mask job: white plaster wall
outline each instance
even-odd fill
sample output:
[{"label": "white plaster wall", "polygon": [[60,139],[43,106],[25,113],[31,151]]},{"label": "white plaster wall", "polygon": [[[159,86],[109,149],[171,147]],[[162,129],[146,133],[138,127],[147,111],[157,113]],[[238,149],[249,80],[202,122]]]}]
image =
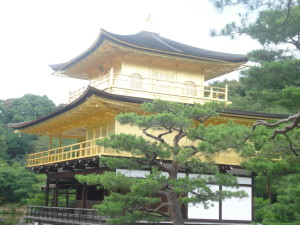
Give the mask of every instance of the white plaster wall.
[{"label": "white plaster wall", "polygon": [[148,175],[150,174],[150,171],[140,170],[131,170],[121,169],[117,169],[116,172],[119,173],[120,173],[126,176],[127,177],[143,178],[147,177],[145,176]]},{"label": "white plaster wall", "polygon": [[[209,201],[209,204],[213,204],[213,206],[212,206],[207,209],[204,208],[203,204],[194,204],[196,205],[190,204],[188,206],[188,218],[191,219],[219,219],[219,202],[215,202]],[[218,185],[207,185],[214,191],[220,190]]]},{"label": "white plaster wall", "polygon": [[137,57],[125,55],[123,61],[122,68],[120,72],[126,75],[130,75],[134,73],[139,73],[142,77],[147,78],[153,78],[154,71],[158,71],[162,73],[170,74],[174,74],[175,79],[170,81],[185,83],[187,81],[193,81],[197,85],[204,85],[204,75],[201,69],[197,66],[191,64],[187,65],[183,63],[182,65],[175,64],[174,62],[167,61],[155,60],[149,61],[148,59],[141,57]]},{"label": "white plaster wall", "polygon": [[248,177],[239,177],[237,178],[238,184],[244,184],[251,185],[252,183],[252,179]]},{"label": "white plaster wall", "polygon": [[[222,204],[222,219],[225,220],[249,220],[249,222],[252,218],[252,194],[251,187],[240,187],[238,190],[244,190],[248,195],[248,197],[241,199],[236,198],[228,199],[224,200]],[[236,189],[231,188],[227,187],[223,187],[223,190],[236,190]]]}]

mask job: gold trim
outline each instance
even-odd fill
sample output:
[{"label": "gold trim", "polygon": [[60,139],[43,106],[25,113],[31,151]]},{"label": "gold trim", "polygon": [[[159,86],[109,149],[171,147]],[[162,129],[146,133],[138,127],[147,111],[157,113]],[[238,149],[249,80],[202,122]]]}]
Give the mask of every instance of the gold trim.
[{"label": "gold trim", "polygon": [[243,118],[254,119],[258,120],[256,119],[265,120],[274,120],[278,119],[277,120],[281,118],[273,118],[261,117],[253,116],[241,115],[233,114],[223,113],[219,113],[220,116],[234,117]]}]

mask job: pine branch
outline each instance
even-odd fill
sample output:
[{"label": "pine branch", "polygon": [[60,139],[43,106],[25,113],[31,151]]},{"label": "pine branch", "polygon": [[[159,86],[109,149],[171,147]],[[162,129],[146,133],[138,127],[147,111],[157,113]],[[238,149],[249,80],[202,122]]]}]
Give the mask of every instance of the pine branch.
[{"label": "pine branch", "polygon": [[[141,211],[152,216],[159,217],[170,217],[170,214],[165,213],[160,211],[161,209],[165,207],[169,207],[169,203],[167,202],[161,202],[157,207],[153,209],[139,206],[140,207],[133,207],[127,208],[126,212],[127,211],[130,212],[137,211]],[[167,195],[167,193],[163,191],[158,191],[158,194],[165,196]]]},{"label": "pine branch", "polygon": [[148,128],[143,128],[142,130],[145,135],[153,139],[162,143],[166,143],[164,139],[158,136],[153,135],[147,132]]},{"label": "pine branch", "polygon": [[194,146],[190,145],[192,146],[185,146],[185,148],[189,148],[193,149],[193,150],[190,155],[190,157],[191,157],[198,153],[198,149]]},{"label": "pine branch", "polygon": [[157,166],[157,167],[163,171],[170,173],[171,173],[171,170],[162,164],[156,159],[152,159],[151,158],[150,163],[152,163]]},{"label": "pine branch", "polygon": [[195,118],[193,118],[197,121],[203,123],[212,116],[212,113],[211,113],[208,115],[203,119],[199,118],[201,117]]},{"label": "pine branch", "polygon": [[152,216],[159,217],[170,217],[170,215],[160,211],[163,207],[167,207],[170,205],[166,202],[162,202],[161,204],[160,202],[160,205],[153,209],[139,206],[140,207],[133,207],[127,208],[127,210],[125,211],[129,212],[140,211]]},{"label": "pine branch", "polygon": [[292,141],[288,136],[286,133],[282,134],[286,137],[289,143],[289,148],[295,156],[299,156],[299,155],[296,151],[296,149],[294,149]]},{"label": "pine branch", "polygon": [[179,147],[179,142],[182,138],[186,136],[186,134],[181,127],[178,131],[177,135],[174,137],[173,142],[174,147]]},{"label": "pine branch", "polygon": [[171,128],[164,127],[169,131],[167,131],[158,135],[158,139],[159,137],[160,139],[164,136],[168,134],[171,134],[172,132]]},{"label": "pine branch", "polygon": [[275,129],[272,136],[271,135],[271,139],[273,139],[275,138],[277,134],[285,134],[292,130],[292,129],[297,128],[299,127],[300,119],[300,111],[299,113],[292,115],[285,119],[278,120],[277,122],[273,123],[269,123],[264,120],[258,120],[252,127],[252,131],[254,131],[258,125],[262,125],[267,127],[270,128],[278,127],[280,125],[286,123],[291,122],[291,123],[280,129]]},{"label": "pine branch", "polygon": [[212,193],[208,195],[205,195],[205,196],[198,193],[194,191],[190,191],[190,193],[196,196],[198,196],[196,197],[202,200],[205,200],[210,199],[214,197],[218,197],[220,195],[217,193]]}]

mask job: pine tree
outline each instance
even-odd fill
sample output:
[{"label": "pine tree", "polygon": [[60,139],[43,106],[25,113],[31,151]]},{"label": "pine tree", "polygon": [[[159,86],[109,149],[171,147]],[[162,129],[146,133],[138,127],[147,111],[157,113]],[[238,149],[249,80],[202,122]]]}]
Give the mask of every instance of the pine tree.
[{"label": "pine tree", "polygon": [[[215,125],[210,124],[212,117],[216,118],[226,105],[218,103],[210,103],[190,105],[155,100],[151,103],[141,104],[145,114],[128,113],[117,115],[116,120],[121,124],[128,124],[141,128],[141,137],[129,134],[114,134],[98,144],[131,155],[131,158],[111,157],[101,157],[101,164],[108,166],[112,171],[99,175],[76,176],[78,180],[89,185],[98,185],[108,190],[110,194],[102,204],[96,206],[101,215],[109,215],[111,224],[133,224],[138,220],[155,221],[170,218],[175,225],[183,225],[184,221],[181,208],[185,204],[202,204],[206,207],[210,207],[212,202],[231,197],[243,197],[247,195],[242,191],[213,191],[207,183],[213,183],[226,186],[237,187],[236,179],[230,174],[220,172],[213,159],[216,154],[226,151],[230,148],[239,150],[246,147],[247,143],[243,142],[249,134],[249,128],[231,123]],[[139,179],[114,172],[119,168],[124,168],[129,171],[146,168],[151,172]],[[199,174],[210,174],[205,176]]]}]

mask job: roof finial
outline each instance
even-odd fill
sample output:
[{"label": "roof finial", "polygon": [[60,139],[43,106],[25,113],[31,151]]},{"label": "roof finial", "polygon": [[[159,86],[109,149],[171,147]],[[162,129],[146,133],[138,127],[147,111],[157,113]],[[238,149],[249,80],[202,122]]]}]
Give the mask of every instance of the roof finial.
[{"label": "roof finial", "polygon": [[150,12],[146,18],[145,17],[145,22],[143,31],[146,31],[156,33],[154,30],[154,26],[152,25],[154,25],[154,21],[152,17],[151,18],[151,14]]}]

